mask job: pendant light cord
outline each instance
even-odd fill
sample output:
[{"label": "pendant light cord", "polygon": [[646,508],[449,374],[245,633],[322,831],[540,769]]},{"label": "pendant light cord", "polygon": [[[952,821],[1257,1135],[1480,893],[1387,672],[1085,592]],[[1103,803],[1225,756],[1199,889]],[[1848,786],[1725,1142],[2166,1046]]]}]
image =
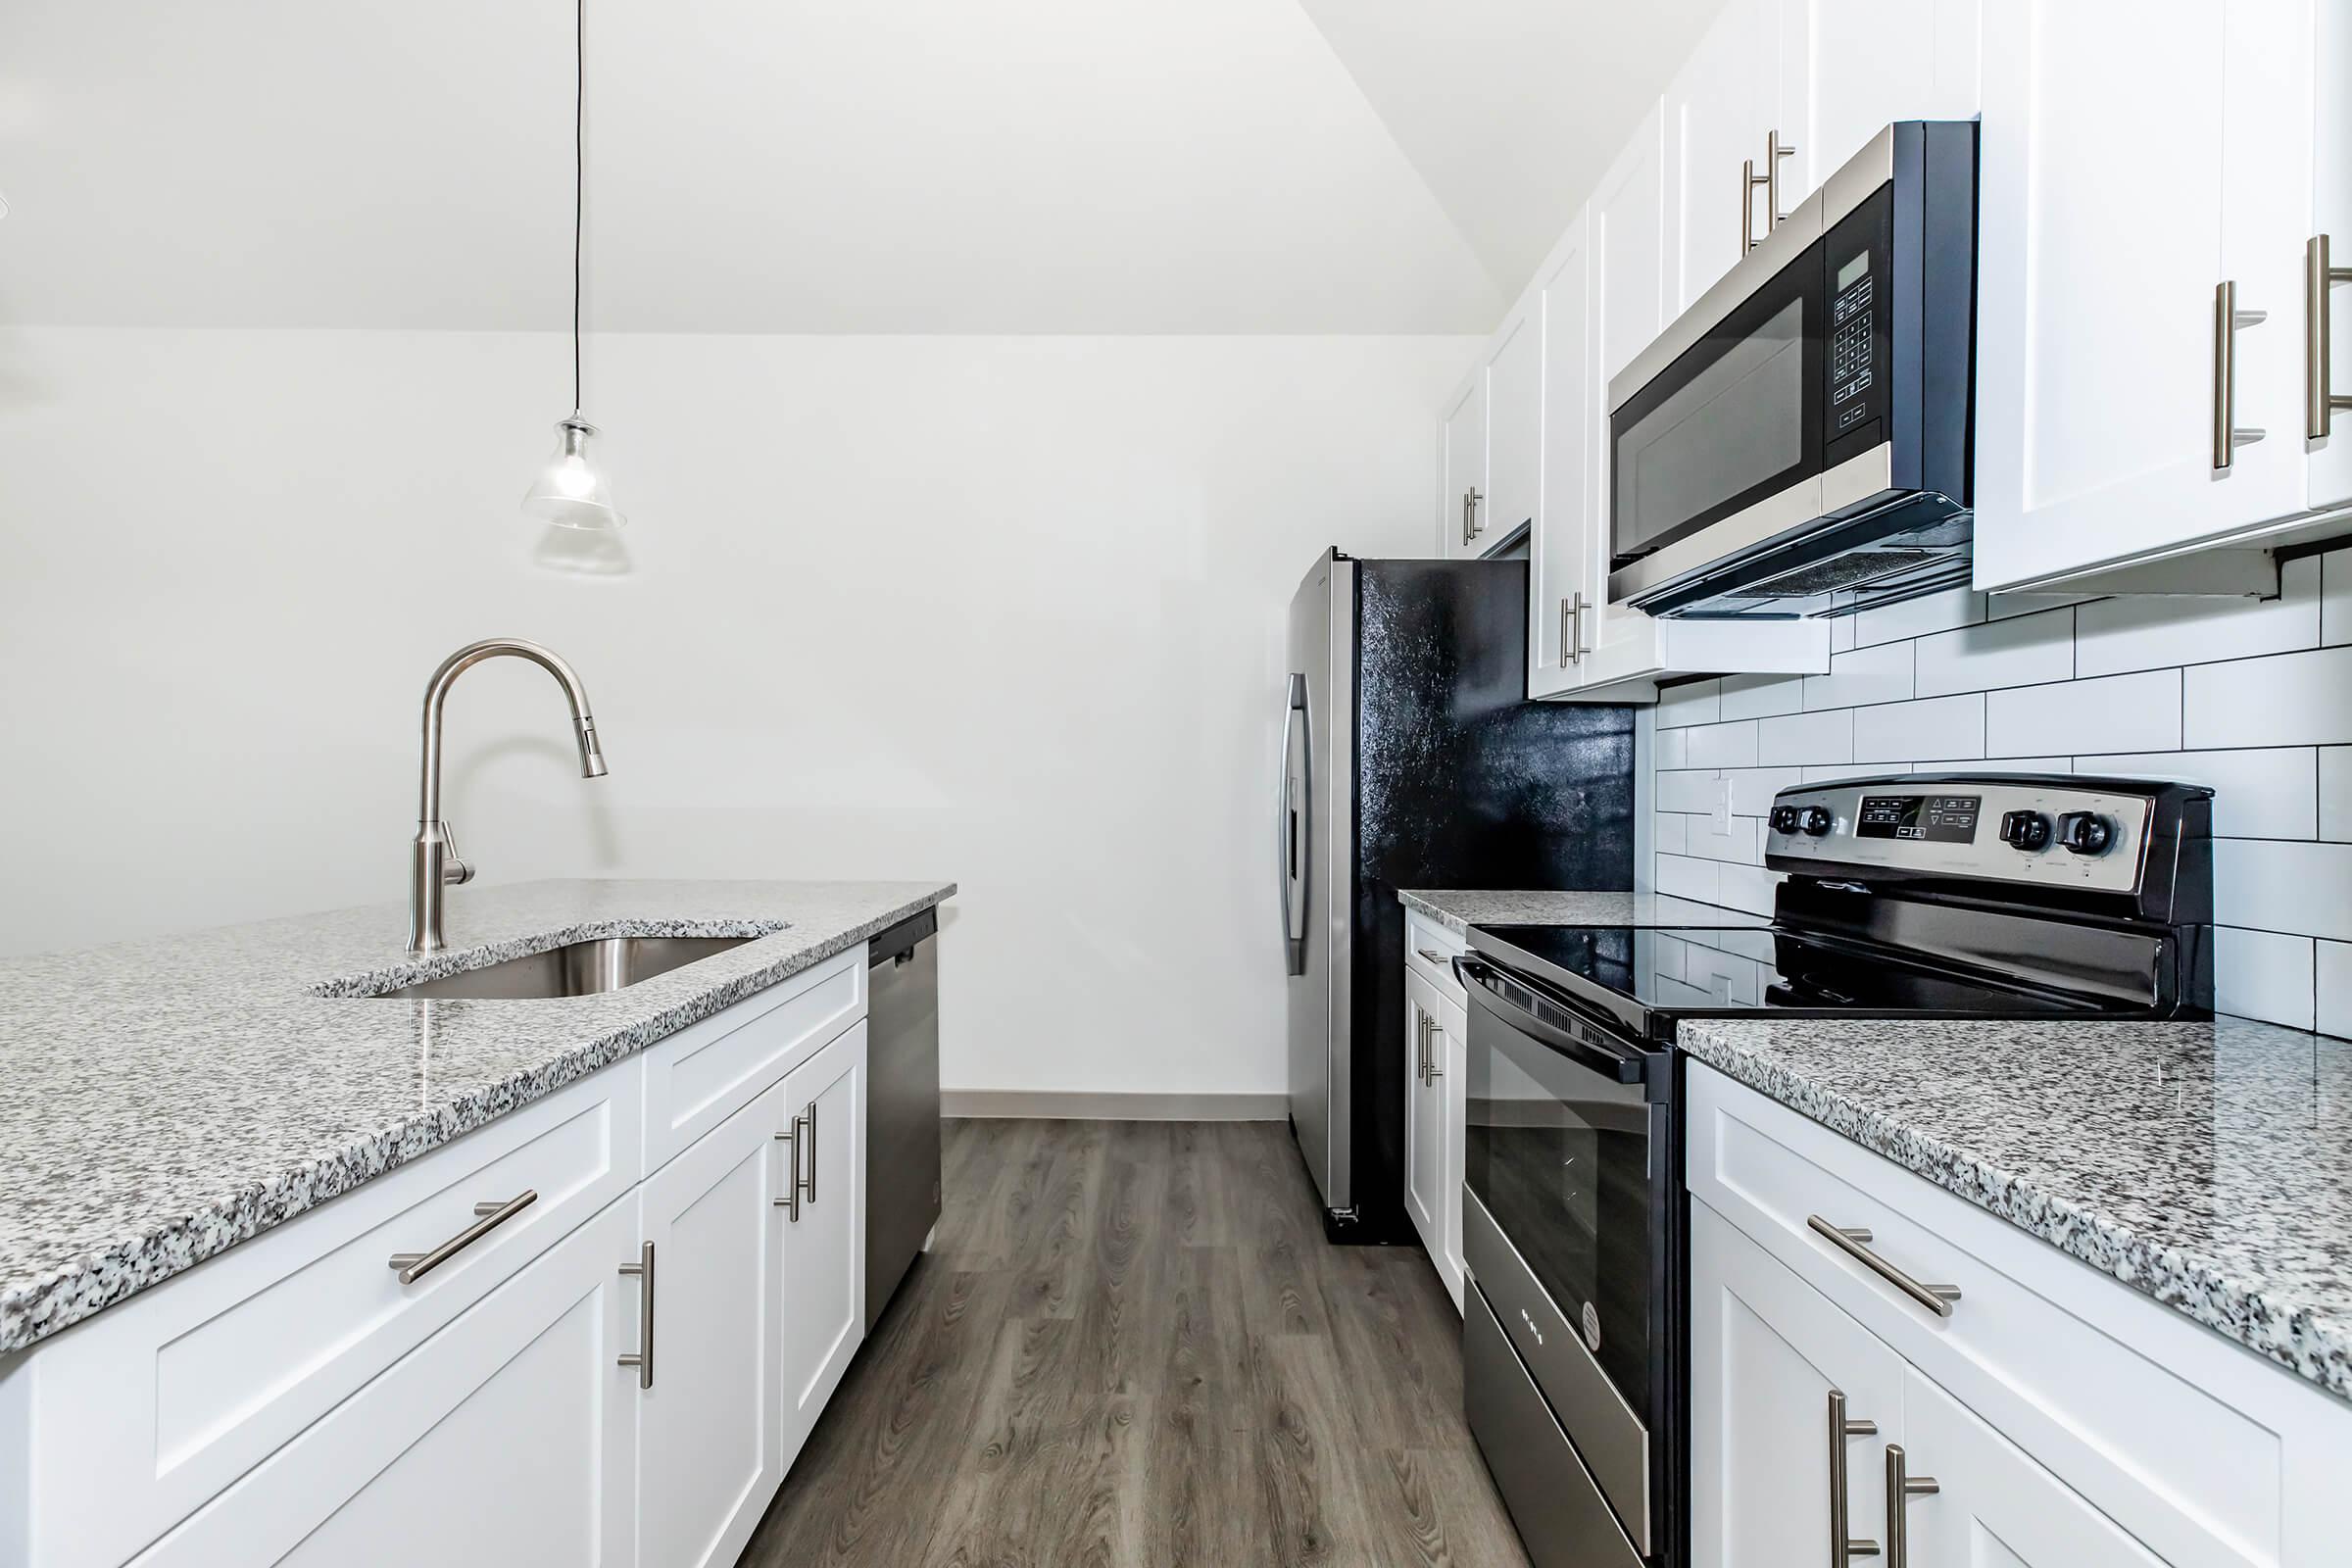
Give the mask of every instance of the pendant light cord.
[{"label": "pendant light cord", "polygon": [[581,350],[582,255],[584,193],[584,103],[585,81],[584,45],[585,0],[575,0],[575,95],[574,143],[575,161],[572,334],[574,384],[574,417],[580,416],[582,398]]}]

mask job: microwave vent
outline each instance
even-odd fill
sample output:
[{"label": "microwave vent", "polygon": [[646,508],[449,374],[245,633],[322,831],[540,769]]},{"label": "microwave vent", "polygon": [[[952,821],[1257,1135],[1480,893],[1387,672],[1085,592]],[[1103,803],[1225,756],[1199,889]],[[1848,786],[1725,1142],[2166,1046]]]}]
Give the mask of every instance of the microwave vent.
[{"label": "microwave vent", "polygon": [[1855,551],[1817,562],[1760,582],[1744,585],[1726,593],[1725,597],[1742,599],[1783,599],[1811,597],[1863,586],[1887,576],[1907,572],[1949,554],[1945,551],[1910,548]]}]

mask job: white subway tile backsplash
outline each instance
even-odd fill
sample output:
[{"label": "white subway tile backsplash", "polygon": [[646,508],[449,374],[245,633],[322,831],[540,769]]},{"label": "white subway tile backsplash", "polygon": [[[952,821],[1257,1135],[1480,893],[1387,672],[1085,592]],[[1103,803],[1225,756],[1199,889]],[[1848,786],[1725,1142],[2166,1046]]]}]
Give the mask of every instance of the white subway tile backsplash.
[{"label": "white subway tile backsplash", "polygon": [[2068,680],[2075,676],[2074,609],[2069,607],[1923,637],[1916,644],[1916,695],[1923,698],[1956,693]]},{"label": "white subway tile backsplash", "polygon": [[1875,776],[1887,770],[1883,766],[1844,764],[1829,764],[1802,768],[1805,784],[1832,783],[1845,780]]},{"label": "white subway tile backsplash", "polygon": [[2221,839],[2214,844],[2215,921],[2219,924],[2352,941],[2352,845],[2303,841]]},{"label": "white subway tile backsplash", "polygon": [[1980,693],[1859,709],[1854,713],[1853,760],[1857,761],[1906,762],[1920,757],[1974,758],[1983,756],[1985,736],[1985,698]]},{"label": "white subway tile backsplash", "polygon": [[2211,752],[2185,752],[2078,757],[2078,772],[2163,779],[2207,785],[2215,790],[2212,832],[2221,837],[2309,839],[2318,834],[2318,755],[2309,747]]},{"label": "white subway tile backsplash", "polygon": [[2087,676],[2244,658],[2313,648],[2320,642],[2320,559],[2306,558],[2286,563],[2280,572],[2281,596],[2276,600],[2157,597],[2111,598],[2077,611],[2077,673]]},{"label": "white subway tile backsplash", "polygon": [[2314,945],[2311,938],[2222,927],[2215,932],[2216,1009],[2225,1012],[2309,1030],[2314,1024]]},{"label": "white subway tile backsplash", "polygon": [[2352,1035],[2352,944],[2322,941],[2316,944],[2317,1029],[2325,1033],[2341,1036]]},{"label": "white subway tile backsplash", "polygon": [[1844,763],[1853,761],[1853,714],[1851,710],[1834,710],[1821,712],[1777,716],[1756,721],[1758,745],[1754,762],[1765,766]]},{"label": "white subway tile backsplash", "polygon": [[1794,787],[1804,782],[1802,769],[1794,766],[1734,770],[1729,775],[1732,785],[1732,810],[1735,815],[1761,817],[1769,814],[1774,797],[1780,790]]},{"label": "white subway tile backsplash", "polygon": [[1718,774],[1712,769],[1657,772],[1654,783],[1654,807],[1659,811],[1701,813],[1713,810]]},{"label": "white subway tile backsplash", "polygon": [[1652,846],[1654,853],[1680,855],[1685,852],[1690,817],[1681,813],[1662,810],[1654,814]]},{"label": "white subway tile backsplash", "polygon": [[1994,757],[2071,753],[2075,755],[2180,749],[2181,743],[2181,671],[2173,669],[1990,692],[1986,699],[1986,755]]},{"label": "white subway tile backsplash", "polygon": [[1672,854],[1655,855],[1655,891],[1676,898],[1692,899],[1712,904],[1717,902],[1718,862]]},{"label": "white subway tile backsplash", "polygon": [[1991,761],[1976,759],[1946,759],[1912,763],[1910,771],[1917,773],[1959,771],[2004,773],[2068,773],[2076,770],[2074,760],[2063,757],[2037,757],[2034,758],[2004,758]]},{"label": "white subway tile backsplash", "polygon": [[2092,602],[2094,596],[2054,593],[1994,594],[1987,597],[1985,619],[1996,620],[2034,613],[2053,609]]},{"label": "white subway tile backsplash", "polygon": [[1655,723],[1660,730],[1719,721],[1721,714],[1721,680],[1705,680],[1661,689],[1654,710]]},{"label": "white subway tile backsplash", "polygon": [[1761,866],[1726,863],[1719,867],[1717,901],[1727,906],[1750,913],[1768,915],[1773,912],[1775,890],[1782,879],[1779,874],[1765,870]]},{"label": "white subway tile backsplash", "polygon": [[2330,648],[2191,667],[2184,672],[2185,745],[2194,748],[2352,743],[2352,648]]},{"label": "white subway tile backsplash", "polygon": [[2352,642],[2352,549],[2338,549],[2321,557],[2323,579],[2322,641],[2326,644],[2332,645]]},{"label": "white subway tile backsplash", "polygon": [[1692,817],[1688,820],[1685,853],[1695,858],[1741,863],[1761,863],[1762,822],[1759,818],[1733,816],[1726,831],[1719,831],[1712,817]]},{"label": "white subway tile backsplash", "polygon": [[1809,711],[1909,700],[1913,693],[1913,643],[1899,642],[1861,648],[1845,653],[1832,654],[1828,674],[1803,677],[1803,708]]},{"label": "white subway tile backsplash", "polygon": [[1653,727],[1652,748],[1652,767],[1657,770],[1678,769],[1686,765],[1687,744],[1687,729],[1657,729]]},{"label": "white subway tile backsplash", "polygon": [[1736,675],[1723,678],[1721,697],[1721,717],[1726,720],[1754,718],[1798,711],[1803,708],[1804,677],[1795,675]]},{"label": "white subway tile backsplash", "polygon": [[2318,836],[2329,840],[2352,840],[2352,747],[2326,747],[2318,751]]},{"label": "white subway tile backsplash", "polygon": [[1688,733],[1688,760],[1692,768],[1724,768],[1753,766],[1757,764],[1757,719],[1692,726]]},{"label": "white subway tile backsplash", "polygon": [[1978,623],[1985,617],[1985,596],[1969,588],[1956,588],[1885,607],[1863,610],[1851,617],[1856,625],[1856,646],[1863,646],[1917,637]]}]

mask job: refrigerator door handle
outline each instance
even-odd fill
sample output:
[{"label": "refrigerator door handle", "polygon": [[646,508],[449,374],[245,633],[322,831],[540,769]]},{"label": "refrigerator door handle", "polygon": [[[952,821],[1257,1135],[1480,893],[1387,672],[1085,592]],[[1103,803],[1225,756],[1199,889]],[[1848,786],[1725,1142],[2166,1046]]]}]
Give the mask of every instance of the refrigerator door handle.
[{"label": "refrigerator door handle", "polygon": [[[1304,673],[1290,673],[1285,713],[1278,807],[1278,870],[1287,974],[1297,976],[1305,974],[1305,926],[1310,791],[1304,745],[1294,751],[1294,739],[1306,725],[1308,695]],[[1300,769],[1294,773],[1293,757],[1299,758]]]}]

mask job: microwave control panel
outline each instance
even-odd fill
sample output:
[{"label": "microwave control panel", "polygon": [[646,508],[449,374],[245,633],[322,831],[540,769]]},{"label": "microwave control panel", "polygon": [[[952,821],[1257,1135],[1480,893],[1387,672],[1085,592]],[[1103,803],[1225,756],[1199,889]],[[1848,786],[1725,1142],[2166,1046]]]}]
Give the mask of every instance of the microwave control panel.
[{"label": "microwave control panel", "polygon": [[1876,382],[1876,279],[1872,270],[1872,248],[1865,244],[1843,259],[1833,256],[1830,366],[1830,393],[1827,416],[1832,439],[1870,418],[1877,400],[1868,396]]}]

